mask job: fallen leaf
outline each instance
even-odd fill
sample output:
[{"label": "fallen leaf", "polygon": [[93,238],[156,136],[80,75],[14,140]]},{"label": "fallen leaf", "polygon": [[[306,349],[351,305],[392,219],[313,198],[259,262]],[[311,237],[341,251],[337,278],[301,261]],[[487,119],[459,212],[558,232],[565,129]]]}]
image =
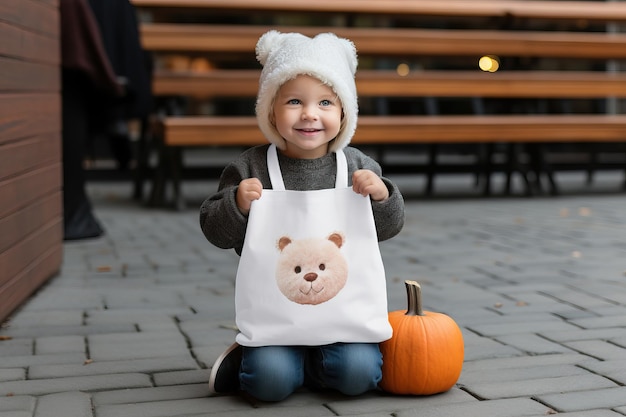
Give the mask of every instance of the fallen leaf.
[{"label": "fallen leaf", "polygon": [[581,207],[580,209],[579,207],[578,213],[580,216],[587,217],[591,215],[591,209],[586,207]]},{"label": "fallen leaf", "polygon": [[0,341],[6,341],[14,339],[10,336],[4,335],[0,335]]},{"label": "fallen leaf", "polygon": [[501,308],[503,305],[503,303],[499,302],[498,302],[494,304],[494,307],[497,308]]},{"label": "fallen leaf", "polygon": [[104,265],[102,266],[98,266],[96,269],[97,272],[110,272],[112,267]]},{"label": "fallen leaf", "polygon": [[526,306],[529,304],[524,301],[518,301],[516,304],[516,306],[521,307]]},{"label": "fallen leaf", "polygon": [[582,253],[579,251],[573,251],[571,255],[574,258],[580,258],[582,257]]},{"label": "fallen leaf", "polygon": [[88,365],[92,363],[93,363],[93,359],[87,359],[84,361],[84,365]]},{"label": "fallen leaf", "polygon": [[560,216],[563,217],[568,217],[569,215],[569,209],[565,208],[562,208],[559,213]]}]

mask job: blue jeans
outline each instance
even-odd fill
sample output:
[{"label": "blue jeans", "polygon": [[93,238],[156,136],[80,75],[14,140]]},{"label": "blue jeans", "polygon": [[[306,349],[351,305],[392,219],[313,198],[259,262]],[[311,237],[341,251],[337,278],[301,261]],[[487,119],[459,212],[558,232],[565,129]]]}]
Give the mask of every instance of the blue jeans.
[{"label": "blue jeans", "polygon": [[382,376],[382,356],[377,343],[337,343],[329,345],[311,347],[307,346],[284,346],[244,347],[239,377],[241,389],[259,400],[268,401],[280,401],[288,396],[301,386],[306,386],[313,389],[335,389],[347,395],[358,395],[376,388]]}]

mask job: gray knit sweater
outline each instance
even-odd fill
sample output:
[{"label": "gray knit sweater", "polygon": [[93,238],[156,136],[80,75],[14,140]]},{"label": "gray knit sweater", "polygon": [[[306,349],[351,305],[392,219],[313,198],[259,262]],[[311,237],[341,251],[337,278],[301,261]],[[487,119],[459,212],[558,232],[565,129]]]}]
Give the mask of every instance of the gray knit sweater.
[{"label": "gray knit sweater", "polygon": [[[244,151],[238,158],[226,166],[222,174],[217,192],[205,199],[200,210],[200,222],[202,231],[208,240],[217,247],[226,249],[234,248],[239,255],[243,246],[247,223],[247,217],[240,212],[236,204],[236,191],[241,180],[254,177],[258,178],[266,190],[271,188],[267,164],[267,150],[269,145],[261,145]],[[285,156],[278,152],[279,162],[286,189],[302,191],[334,188],[336,173],[336,159],[333,152],[317,159],[293,159]],[[389,191],[389,198],[383,202],[371,202],[379,241],[389,239],[400,232],[404,223],[404,200],[396,185],[386,178],[381,177]],[[359,169],[369,169],[381,176],[381,168],[379,164],[356,148],[348,147],[344,149],[348,165],[350,186],[353,172]]]}]

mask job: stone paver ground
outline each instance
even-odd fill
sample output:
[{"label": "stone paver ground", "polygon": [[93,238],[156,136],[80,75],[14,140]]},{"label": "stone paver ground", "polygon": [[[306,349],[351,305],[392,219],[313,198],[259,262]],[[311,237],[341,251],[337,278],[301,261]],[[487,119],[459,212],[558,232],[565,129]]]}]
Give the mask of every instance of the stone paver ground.
[{"label": "stone paver ground", "polygon": [[[302,390],[279,404],[263,404],[241,396],[208,396],[207,382],[212,362],[234,339],[234,277],[238,258],[234,252],[213,248],[200,233],[196,204],[181,212],[146,208],[129,200],[129,186],[97,184],[90,187],[97,215],[108,233],[97,240],[66,243],[62,272],[32,297],[0,330],[0,417],[82,417],[303,416],[506,417],[561,415],[565,417],[614,417],[626,415],[626,194],[622,193],[572,193],[557,197],[490,197],[412,198],[408,189],[406,227],[399,236],[381,245],[388,277],[389,309],[405,309],[404,279],[422,282],[426,309],[450,314],[462,328],[465,339],[465,366],[457,385],[447,393],[426,397],[395,396],[377,392],[354,398]],[[214,189],[214,183],[194,187],[197,196]],[[409,187],[410,179],[399,179],[400,186]]]}]

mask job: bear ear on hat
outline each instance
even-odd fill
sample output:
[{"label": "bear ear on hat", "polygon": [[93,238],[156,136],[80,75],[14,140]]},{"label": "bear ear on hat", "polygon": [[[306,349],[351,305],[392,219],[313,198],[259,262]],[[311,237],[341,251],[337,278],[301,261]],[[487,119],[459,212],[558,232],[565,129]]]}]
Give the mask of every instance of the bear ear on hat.
[{"label": "bear ear on hat", "polygon": [[262,35],[259,39],[256,46],[256,56],[258,61],[264,66],[267,60],[272,51],[280,47],[283,42],[284,36],[281,32],[275,30],[271,30]]},{"label": "bear ear on hat", "polygon": [[358,64],[356,47],[353,42],[347,39],[338,37],[336,34],[328,32],[330,33],[321,33],[315,37],[321,40],[329,41],[336,45],[338,51],[343,54],[349,69],[353,76],[355,75]]},{"label": "bear ear on hat", "polygon": [[346,39],[340,38],[338,40],[342,45],[348,64],[353,76],[355,75],[358,64],[356,47],[355,47],[354,43]]}]

